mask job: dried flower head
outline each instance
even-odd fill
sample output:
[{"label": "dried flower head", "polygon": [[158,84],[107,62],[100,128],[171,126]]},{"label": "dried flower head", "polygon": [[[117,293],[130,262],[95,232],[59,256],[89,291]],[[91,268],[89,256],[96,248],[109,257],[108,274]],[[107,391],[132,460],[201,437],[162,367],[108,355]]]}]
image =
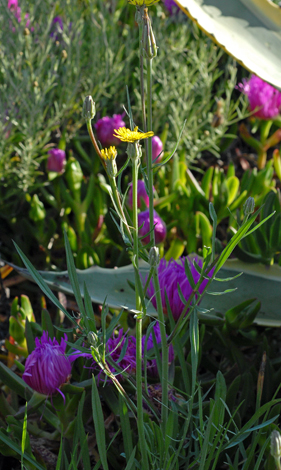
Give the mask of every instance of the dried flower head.
[{"label": "dried flower head", "polygon": [[276,89],[272,86],[267,83],[260,78],[254,75],[252,75],[249,80],[244,80],[243,83],[240,83],[237,88],[241,91],[248,96],[250,108],[251,111],[255,111],[254,114],[257,117],[264,120],[273,119],[278,116],[280,112],[281,102],[281,93]]},{"label": "dried flower head", "polygon": [[[180,316],[184,308],[184,304],[181,299],[178,290],[178,284],[186,301],[188,301],[192,293],[192,288],[185,273],[185,257],[181,257],[178,261],[171,259],[167,262],[164,258],[161,259],[158,268],[158,274],[163,308],[165,313],[167,313],[167,307],[165,295],[166,293],[173,317],[176,321]],[[187,258],[189,265],[195,284],[199,281],[200,275],[197,271],[191,259]],[[157,308],[153,282],[151,281],[148,289],[147,294],[151,299],[153,306]],[[204,279],[198,290],[201,295],[208,281],[207,279]],[[202,267],[203,261],[196,256],[194,259],[199,266]],[[211,277],[213,270],[208,273],[208,277]]]},{"label": "dried flower head", "polygon": [[25,371],[23,375],[23,379],[31,388],[40,393],[46,395],[52,395],[59,391],[60,394],[60,386],[66,382],[67,382],[71,372],[71,360],[65,355],[66,347],[66,334],[65,338],[61,338],[61,344],[55,339],[48,338],[48,332],[44,331],[40,341],[37,337],[35,340],[36,348],[27,358],[25,366]]},{"label": "dried flower head", "polygon": [[121,141],[131,143],[135,143],[143,139],[145,139],[153,136],[155,134],[151,131],[144,133],[138,131],[138,127],[135,127],[133,132],[129,129],[122,127],[123,128],[116,129],[114,130],[115,134],[114,133],[115,137],[119,138]]}]

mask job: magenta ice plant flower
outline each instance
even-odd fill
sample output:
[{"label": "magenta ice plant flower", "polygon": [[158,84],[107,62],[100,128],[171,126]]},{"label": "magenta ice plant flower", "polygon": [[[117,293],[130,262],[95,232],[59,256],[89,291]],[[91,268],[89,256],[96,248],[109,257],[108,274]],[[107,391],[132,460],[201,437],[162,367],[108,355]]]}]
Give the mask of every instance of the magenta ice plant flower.
[{"label": "magenta ice plant flower", "polygon": [[25,382],[34,390],[42,394],[50,396],[57,392],[61,393],[60,388],[68,379],[71,373],[71,361],[66,355],[66,341],[67,337],[61,338],[60,345],[56,339],[48,338],[48,332],[44,331],[41,339],[36,338],[35,341],[36,346],[33,352],[27,358],[25,366],[25,371],[22,377]]},{"label": "magenta ice plant flower", "polygon": [[[123,333],[122,327],[118,332],[118,334],[113,334],[107,341],[105,349],[105,359],[108,367],[113,374],[119,374],[115,367],[111,365],[107,359],[109,355],[111,358],[118,366],[122,371],[135,375],[136,367],[136,341],[134,336],[127,335]],[[81,352],[76,350],[69,356],[72,361],[79,357],[84,357],[88,359],[93,359],[91,352]],[[92,368],[96,369],[98,366],[95,361],[93,361]],[[101,376],[102,372],[102,369],[98,375],[98,380],[104,380]],[[125,354],[123,350],[124,345],[125,347],[126,338],[128,339]],[[122,380],[123,377],[120,373],[119,380]],[[111,380],[110,378],[107,380]]]},{"label": "magenta ice plant flower", "polygon": [[179,13],[180,11],[180,9],[174,0],[164,0],[164,4],[167,10],[169,11],[170,15],[174,15]]},{"label": "magenta ice plant flower", "polygon": [[[192,293],[192,288],[185,273],[185,257],[181,257],[178,261],[171,259],[167,262],[164,258],[161,259],[158,268],[158,272],[161,296],[164,313],[167,313],[167,307],[165,295],[166,293],[173,317],[176,321],[180,316],[184,308],[184,304],[181,299],[178,290],[178,284],[186,301],[188,301]],[[157,308],[153,282],[151,280],[146,294],[151,298],[152,305]],[[200,275],[197,271],[191,259],[187,257],[189,265],[195,284],[199,281]],[[207,279],[204,279],[201,284],[198,290],[201,295],[208,281]],[[200,268],[202,267],[203,261],[196,256],[194,259]],[[209,278],[212,275],[214,268],[208,274]]]},{"label": "magenta ice plant flower", "polygon": [[[124,356],[120,360],[122,350],[125,344],[126,336],[123,332],[123,327],[119,331],[117,336],[114,335],[109,338],[106,344],[106,355],[110,355],[112,359],[123,371],[134,375],[136,371],[136,341],[134,336],[128,336],[128,342],[126,350]],[[108,366],[112,373],[115,374],[117,373],[116,369],[108,361]],[[118,376],[121,380],[122,375]]]},{"label": "magenta ice plant flower", "polygon": [[158,136],[153,136],[152,139],[152,157],[153,163],[160,163],[161,160],[163,156],[163,144],[161,140]]},{"label": "magenta ice plant flower", "polygon": [[[142,205],[142,200],[146,207],[150,206],[149,205],[149,197],[146,191],[145,184],[146,183],[142,180],[138,180],[137,195],[137,207],[140,209]],[[132,183],[130,183],[130,187],[128,197],[128,204],[130,208],[132,208],[133,194]]]},{"label": "magenta ice plant flower", "polygon": [[65,170],[64,169],[66,162],[66,156],[65,151],[57,148],[55,148],[48,151],[48,155],[49,155],[47,162],[47,170],[52,172],[61,173]]},{"label": "magenta ice plant flower", "polygon": [[[156,359],[150,359],[148,358],[146,365],[148,375],[154,377],[158,377],[159,375]],[[145,334],[142,338],[142,347],[143,353],[144,355],[145,348],[146,346],[146,352],[148,352],[154,347],[153,338],[153,334],[151,331],[146,343],[146,336]],[[153,327],[154,332],[157,345],[161,344],[161,339],[160,326],[158,321]],[[169,364],[173,361],[174,357],[174,352],[173,347],[171,344],[169,347],[169,351],[168,356]]]},{"label": "magenta ice plant flower", "polygon": [[276,89],[272,86],[255,75],[252,75],[249,80],[243,80],[243,83],[240,83],[237,88],[241,91],[248,96],[249,102],[249,106],[251,111],[255,111],[254,114],[257,117],[264,120],[274,119],[278,116],[280,112],[281,102],[281,93]]},{"label": "magenta ice plant flower", "polygon": [[[140,212],[138,215],[139,237],[145,237],[141,239],[144,244],[148,244],[150,240],[150,236],[149,231],[150,231],[149,216],[149,210],[145,210],[147,211]],[[158,244],[164,241],[167,233],[166,226],[164,222],[154,209],[154,219],[153,224],[154,222],[155,243]]]},{"label": "magenta ice plant flower", "polygon": [[123,120],[123,116],[119,114],[114,114],[113,117],[106,116],[96,122],[95,127],[97,134],[98,140],[101,142],[102,146],[107,148],[111,146],[117,146],[121,143],[120,139],[114,136],[114,130],[121,127],[125,127],[125,123]]}]

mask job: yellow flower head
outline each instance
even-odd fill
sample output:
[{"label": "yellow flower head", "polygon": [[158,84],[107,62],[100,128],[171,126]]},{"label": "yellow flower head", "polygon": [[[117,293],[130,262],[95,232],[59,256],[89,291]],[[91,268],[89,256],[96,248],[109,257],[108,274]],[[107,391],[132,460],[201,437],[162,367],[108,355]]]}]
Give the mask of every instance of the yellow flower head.
[{"label": "yellow flower head", "polygon": [[103,159],[103,160],[107,161],[108,160],[115,160],[115,159],[117,155],[117,151],[115,147],[116,146],[112,146],[108,148],[106,148],[101,150],[101,155]]},{"label": "yellow flower head", "polygon": [[148,138],[153,136],[155,134],[151,131],[144,133],[138,131],[138,127],[135,127],[133,131],[124,127],[120,127],[120,128],[116,130],[117,129],[114,130],[115,134],[113,134],[113,135],[121,140],[121,141],[130,143],[134,143],[140,140]]},{"label": "yellow flower head", "polygon": [[149,6],[153,5],[153,4],[158,2],[160,0],[128,0],[128,4],[129,3],[136,6]]}]

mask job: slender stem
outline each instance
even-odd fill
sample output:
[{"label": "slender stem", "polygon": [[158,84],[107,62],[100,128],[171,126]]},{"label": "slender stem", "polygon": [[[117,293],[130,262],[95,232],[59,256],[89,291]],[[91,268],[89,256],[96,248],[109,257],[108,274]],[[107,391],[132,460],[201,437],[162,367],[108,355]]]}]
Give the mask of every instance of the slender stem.
[{"label": "slender stem", "polygon": [[[142,117],[142,123],[143,131],[147,133],[146,113],[145,100],[144,79],[144,66],[142,50],[142,27],[141,29],[142,21],[139,26],[139,36],[140,58],[140,83],[141,95]],[[145,149],[146,161],[148,161],[148,142],[146,138],[144,141]]]},{"label": "slender stem", "polygon": [[[138,430],[142,463],[142,470],[148,469],[148,463],[147,450],[144,429],[143,411],[142,382],[142,313],[137,313],[136,326],[136,375],[137,397],[137,416]],[[138,263],[138,258],[139,254],[138,245],[138,217],[137,196],[138,176],[139,158],[137,157],[132,160],[132,169],[133,211],[133,249],[135,276],[139,276]],[[138,288],[138,283],[135,281],[136,305],[136,310],[141,311],[141,301]],[[136,147],[136,156],[138,151]]]},{"label": "slender stem", "polygon": [[[150,230],[150,239],[155,246],[154,222],[153,211],[154,211],[153,206],[153,181],[152,158],[152,137],[148,139],[147,165],[148,186],[149,194],[149,208]],[[152,132],[152,59],[147,59],[147,130]]]},{"label": "slender stem", "polygon": [[113,194],[114,200],[119,210],[123,220],[127,222],[124,224],[126,234],[131,243],[133,242],[133,240],[129,226],[125,215],[123,209],[120,198],[120,195],[117,186],[116,182],[116,178],[110,178],[110,182]]},{"label": "slender stem", "polygon": [[[155,270],[153,276],[154,285],[159,322],[161,338],[162,354],[162,404],[161,409],[162,429],[165,436],[168,415],[168,352],[166,332],[164,316],[158,274],[157,270]],[[150,239],[155,246],[154,220],[153,195],[153,180],[152,157],[152,140],[150,137],[148,140],[147,167],[149,196]],[[147,58],[147,130],[152,131],[152,59]]]}]

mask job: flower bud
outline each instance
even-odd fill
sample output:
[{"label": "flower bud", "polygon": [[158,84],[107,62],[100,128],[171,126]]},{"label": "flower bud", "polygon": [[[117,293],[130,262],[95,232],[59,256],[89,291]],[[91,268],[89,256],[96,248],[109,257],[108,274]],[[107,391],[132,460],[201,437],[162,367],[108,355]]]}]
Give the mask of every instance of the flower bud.
[{"label": "flower bud", "polygon": [[92,331],[90,331],[87,336],[87,339],[90,345],[94,347],[97,347],[98,343],[99,343],[97,334]]},{"label": "flower bud", "polygon": [[142,37],[143,53],[144,57],[148,58],[149,59],[153,59],[157,54],[157,48],[156,43],[149,16],[148,17],[148,12],[147,8],[144,9],[143,24],[143,33]]},{"label": "flower bud", "polygon": [[[144,244],[148,244],[150,240],[150,236],[149,231],[150,231],[149,216],[149,210],[144,211],[138,214],[138,224],[140,228],[139,231],[139,237],[145,237],[141,240]],[[166,226],[164,222],[155,210],[154,213],[154,220],[153,220],[155,239],[155,243],[158,244],[164,241],[166,236]]]},{"label": "flower bud", "polygon": [[66,156],[65,151],[57,148],[48,151],[48,155],[49,155],[47,163],[47,170],[51,172],[59,173],[63,173],[66,162]]},{"label": "flower bud", "polygon": [[86,122],[91,121],[95,116],[96,112],[95,107],[95,103],[91,95],[88,95],[85,99],[83,105],[82,115]]},{"label": "flower bud", "polygon": [[159,264],[160,257],[159,256],[159,248],[155,246],[154,246],[150,248],[149,255],[149,263],[152,268],[156,268]]},{"label": "flower bud", "polygon": [[29,217],[35,222],[39,222],[45,219],[46,213],[43,202],[39,200],[37,194],[34,194],[31,201],[31,207],[29,213]]},{"label": "flower bud", "polygon": [[152,139],[152,159],[153,163],[160,163],[161,160],[163,155],[163,144],[161,140],[158,136],[153,136]]},{"label": "flower bud", "polygon": [[66,179],[70,190],[73,192],[79,191],[81,187],[81,185],[83,178],[83,173],[80,164],[76,159],[72,158],[70,158],[66,166]]},{"label": "flower bud", "polygon": [[253,197],[249,197],[246,201],[244,205],[243,206],[243,210],[244,214],[246,217],[253,213],[254,211],[255,206],[255,202]]}]

